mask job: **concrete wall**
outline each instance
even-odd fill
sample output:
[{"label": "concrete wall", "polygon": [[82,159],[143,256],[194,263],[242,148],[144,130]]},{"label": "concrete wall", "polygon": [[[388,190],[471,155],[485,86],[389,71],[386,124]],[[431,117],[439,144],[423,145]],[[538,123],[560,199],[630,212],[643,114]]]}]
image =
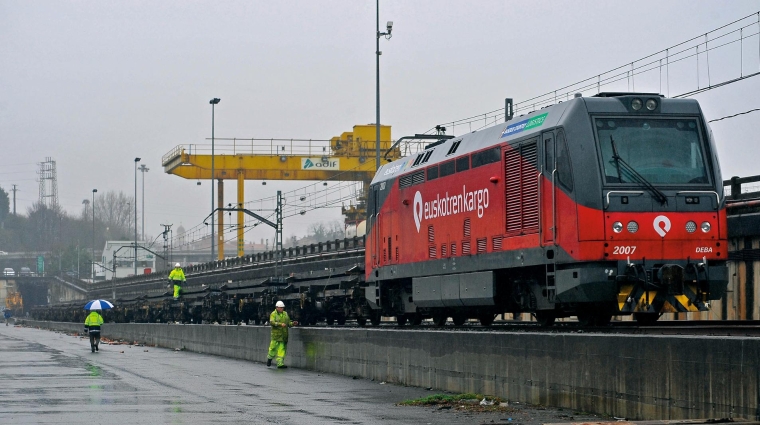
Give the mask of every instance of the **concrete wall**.
[{"label": "concrete wall", "polygon": [[[653,336],[626,336],[583,334],[452,332],[416,330],[402,332],[392,329],[335,329],[297,328],[292,330],[286,363],[301,368],[455,392],[479,392],[525,403],[541,404],[640,420],[700,418],[737,418],[760,419],[760,338],[744,338]],[[261,362],[265,361],[270,328],[261,326],[176,325],[158,324],[107,324],[102,327],[104,336],[114,338]],[[29,322],[29,325],[80,332],[83,325],[71,323]]]}]

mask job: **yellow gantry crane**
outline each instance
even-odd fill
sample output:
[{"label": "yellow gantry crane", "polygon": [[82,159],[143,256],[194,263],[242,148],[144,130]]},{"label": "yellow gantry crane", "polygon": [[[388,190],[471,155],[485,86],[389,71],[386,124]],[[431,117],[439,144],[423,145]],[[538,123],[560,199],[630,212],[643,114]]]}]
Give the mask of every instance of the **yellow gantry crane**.
[{"label": "yellow gantry crane", "polygon": [[[218,191],[217,233],[218,259],[224,259],[223,213],[224,180],[237,179],[237,256],[244,256],[244,180],[309,180],[358,181],[363,182],[363,191],[355,206],[343,207],[343,213],[348,221],[357,221],[366,215],[367,190],[376,170],[375,160],[376,144],[376,125],[355,125],[352,132],[345,132],[328,140],[296,139],[245,139],[215,138],[214,149],[214,176],[210,175],[212,162],[211,145],[178,145],[162,157],[162,164],[166,173],[194,180],[216,179]],[[398,159],[402,153],[396,147],[386,154],[392,145],[390,126],[380,125],[380,153],[390,160]]]}]

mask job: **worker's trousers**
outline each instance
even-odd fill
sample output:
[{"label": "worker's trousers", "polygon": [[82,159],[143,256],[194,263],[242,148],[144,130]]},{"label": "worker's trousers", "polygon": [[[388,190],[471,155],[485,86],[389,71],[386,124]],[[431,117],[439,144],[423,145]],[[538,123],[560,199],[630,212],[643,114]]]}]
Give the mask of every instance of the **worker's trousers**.
[{"label": "worker's trousers", "polygon": [[267,359],[275,359],[277,367],[284,365],[284,358],[286,354],[287,342],[284,342],[272,340],[270,343]]}]

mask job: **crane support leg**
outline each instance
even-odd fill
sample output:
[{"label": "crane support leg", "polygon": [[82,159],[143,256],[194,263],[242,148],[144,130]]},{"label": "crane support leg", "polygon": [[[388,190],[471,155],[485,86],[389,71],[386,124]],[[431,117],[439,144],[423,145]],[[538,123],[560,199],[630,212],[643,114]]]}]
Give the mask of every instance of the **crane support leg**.
[{"label": "crane support leg", "polygon": [[224,214],[221,208],[223,208],[224,196],[224,187],[223,180],[219,178],[217,192],[218,196],[217,201],[217,205],[220,210],[218,210],[217,232],[218,260],[224,260]]},{"label": "crane support leg", "polygon": [[244,187],[245,175],[244,171],[240,170],[238,171],[237,198],[237,207],[240,209],[237,213],[237,256],[241,257],[245,255],[244,250],[244,212],[242,211],[244,202]]}]

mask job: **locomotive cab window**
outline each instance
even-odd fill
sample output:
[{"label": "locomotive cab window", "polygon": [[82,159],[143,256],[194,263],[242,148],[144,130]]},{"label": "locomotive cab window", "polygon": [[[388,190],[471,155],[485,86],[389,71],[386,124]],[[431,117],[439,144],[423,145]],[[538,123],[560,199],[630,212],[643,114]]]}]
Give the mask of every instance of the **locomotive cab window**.
[{"label": "locomotive cab window", "polygon": [[652,184],[709,184],[704,151],[704,141],[699,129],[699,121],[695,118],[636,118],[596,117],[595,124],[602,161],[602,166],[606,183],[636,183],[635,177],[622,162],[628,165]]},{"label": "locomotive cab window", "polygon": [[564,134],[562,131],[558,131],[556,138],[556,158],[557,176],[558,182],[571,192],[573,189],[573,181],[571,167],[571,162],[569,156]]}]

